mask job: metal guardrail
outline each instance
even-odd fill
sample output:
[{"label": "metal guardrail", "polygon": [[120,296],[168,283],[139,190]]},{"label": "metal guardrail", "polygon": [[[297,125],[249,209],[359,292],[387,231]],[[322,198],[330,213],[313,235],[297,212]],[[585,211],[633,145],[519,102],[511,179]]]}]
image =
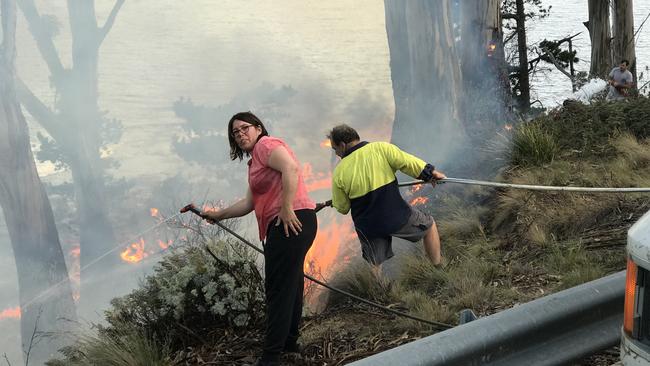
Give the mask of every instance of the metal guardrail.
[{"label": "metal guardrail", "polygon": [[599,351],[619,344],[623,314],[625,270],[606,277],[544,297],[436,334],[349,364],[355,366],[443,366],[460,365],[464,366],[485,365],[497,366],[546,365],[564,365]]}]

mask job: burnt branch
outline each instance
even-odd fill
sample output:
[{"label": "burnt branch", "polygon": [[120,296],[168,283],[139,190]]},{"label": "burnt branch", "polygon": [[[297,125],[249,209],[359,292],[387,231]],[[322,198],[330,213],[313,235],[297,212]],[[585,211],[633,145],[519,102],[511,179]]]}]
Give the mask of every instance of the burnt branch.
[{"label": "burnt branch", "polygon": [[42,18],[39,14],[34,2],[34,0],[17,0],[18,4],[28,23],[30,31],[37,44],[37,46],[50,71],[53,76],[61,76],[64,72],[64,68],[54,44],[52,35]]},{"label": "burnt branch", "polygon": [[58,133],[58,128],[56,121],[58,120],[56,114],[39,99],[20,78],[17,78],[16,91],[19,101],[26,109],[53,138],[57,139]]}]

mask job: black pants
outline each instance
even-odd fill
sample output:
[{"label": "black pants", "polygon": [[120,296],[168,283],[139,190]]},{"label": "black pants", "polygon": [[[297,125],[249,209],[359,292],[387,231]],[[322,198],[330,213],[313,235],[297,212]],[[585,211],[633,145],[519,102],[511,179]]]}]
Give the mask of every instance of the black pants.
[{"label": "black pants", "polygon": [[302,312],[304,283],[303,270],[305,257],[315,238],[317,229],[316,211],[309,209],[295,211],[297,217],[302,224],[302,230],[297,236],[290,231],[290,236],[286,237],[283,224],[275,226],[277,219],[272,221],[268,228],[266,243],[264,248],[265,268],[266,316],[267,314],[266,336],[262,360],[267,361],[277,361],[283,349],[297,341],[299,334],[299,328]]}]

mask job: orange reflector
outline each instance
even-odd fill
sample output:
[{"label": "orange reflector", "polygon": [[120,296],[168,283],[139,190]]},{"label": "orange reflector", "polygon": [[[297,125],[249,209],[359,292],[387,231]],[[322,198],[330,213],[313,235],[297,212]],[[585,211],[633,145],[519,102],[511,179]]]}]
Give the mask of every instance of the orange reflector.
[{"label": "orange reflector", "polygon": [[634,313],[635,295],[636,289],[637,269],[637,265],[628,257],[627,266],[625,294],[624,317],[623,329],[628,335],[632,335],[634,319]]}]

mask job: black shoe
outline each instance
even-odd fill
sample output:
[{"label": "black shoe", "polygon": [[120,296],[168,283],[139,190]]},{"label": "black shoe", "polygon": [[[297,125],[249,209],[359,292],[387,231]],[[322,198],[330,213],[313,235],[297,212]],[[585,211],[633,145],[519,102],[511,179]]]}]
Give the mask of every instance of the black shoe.
[{"label": "black shoe", "polygon": [[302,348],[299,343],[295,342],[294,343],[286,344],[285,345],[283,349],[283,352],[288,353],[301,353]]}]

